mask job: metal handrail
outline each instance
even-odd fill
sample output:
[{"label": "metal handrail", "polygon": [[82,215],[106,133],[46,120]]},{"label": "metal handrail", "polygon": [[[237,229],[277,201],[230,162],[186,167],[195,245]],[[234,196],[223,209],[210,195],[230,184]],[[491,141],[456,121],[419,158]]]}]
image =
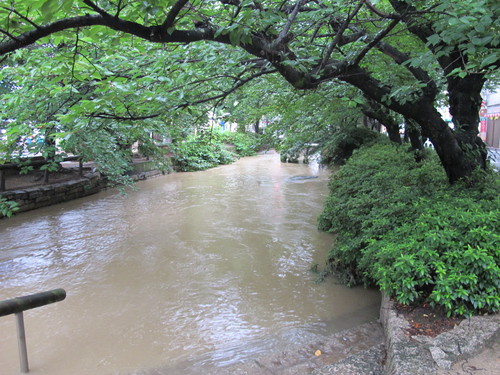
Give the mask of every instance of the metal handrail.
[{"label": "metal handrail", "polygon": [[12,314],[15,314],[16,320],[20,365],[20,369],[22,373],[29,373],[29,368],[27,354],[25,331],[23,315],[23,311],[43,306],[52,303],[64,300],[66,296],[66,291],[63,289],[54,289],[54,290],[43,292],[21,297],[0,301],[0,317]]}]

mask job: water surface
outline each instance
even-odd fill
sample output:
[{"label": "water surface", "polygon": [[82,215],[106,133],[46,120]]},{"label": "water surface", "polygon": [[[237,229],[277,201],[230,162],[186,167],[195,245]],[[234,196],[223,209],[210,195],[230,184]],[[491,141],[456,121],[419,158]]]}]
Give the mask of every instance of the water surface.
[{"label": "water surface", "polygon": [[[124,196],[113,190],[78,200],[21,214],[0,222],[0,300],[57,288],[65,288],[68,297],[63,302],[24,312],[31,374],[131,374],[161,368],[170,374],[196,373],[195,368],[212,368],[232,364],[271,350],[279,340],[299,341],[310,332],[328,333],[348,328],[378,317],[379,293],[361,288],[347,289],[331,280],[317,285],[309,269],[313,263],[323,263],[333,240],[332,235],[316,230],[316,221],[327,193],[328,171],[313,165],[281,164],[276,153],[241,159],[236,163],[207,171],[163,176],[139,183],[139,189]],[[14,316],[0,318],[0,366],[2,375],[17,374],[19,370]],[[296,176],[318,176],[313,179],[297,179]]]}]

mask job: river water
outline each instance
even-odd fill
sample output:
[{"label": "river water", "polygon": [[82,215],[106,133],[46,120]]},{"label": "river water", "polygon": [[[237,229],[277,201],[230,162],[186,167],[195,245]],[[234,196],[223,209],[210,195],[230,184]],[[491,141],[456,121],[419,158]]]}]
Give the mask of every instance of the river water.
[{"label": "river water", "polygon": [[[65,301],[24,312],[31,374],[141,374],[160,370],[166,374],[187,374],[232,364],[271,351],[282,339],[297,343],[310,332],[329,333],[349,328],[378,317],[379,292],[359,288],[348,289],[337,284],[331,279],[319,284],[314,283],[315,277],[309,270],[313,263],[323,264],[334,237],[316,230],[316,221],[327,193],[328,171],[315,165],[281,164],[275,153],[241,159],[233,164],[201,172],[172,174],[138,183],[139,190],[130,192],[125,196],[112,189],[90,197],[22,214],[0,222],[0,300],[62,287],[68,292]],[[0,372],[5,375],[19,373],[19,367],[14,316],[0,317]],[[313,179],[302,179],[295,176],[318,176]]]}]

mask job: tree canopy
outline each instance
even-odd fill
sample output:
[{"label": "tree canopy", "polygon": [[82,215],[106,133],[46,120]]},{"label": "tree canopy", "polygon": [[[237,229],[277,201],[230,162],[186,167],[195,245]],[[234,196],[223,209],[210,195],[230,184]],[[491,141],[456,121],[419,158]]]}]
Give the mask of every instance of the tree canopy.
[{"label": "tree canopy", "polygon": [[[480,93],[487,79],[497,78],[500,61],[500,4],[494,0],[425,0],[416,2],[405,0],[310,0],[280,1],[276,0],[144,1],[120,0],[36,0],[30,1],[11,0],[2,2],[0,9],[0,81],[11,90],[2,100],[8,114],[1,114],[4,120],[17,121],[19,126],[42,125],[52,133],[57,125],[60,132],[69,134],[105,131],[116,137],[109,127],[128,127],[136,138],[149,129],[165,129],[165,125],[178,121],[179,109],[188,108],[194,117],[199,114],[192,104],[204,105],[211,100],[222,101],[252,80],[280,76],[297,90],[323,90],[331,102],[339,100],[338,90],[324,90],[324,86],[347,85],[356,89],[354,96],[358,102],[393,111],[416,124],[422,137],[429,138],[434,145],[451,182],[471,175],[474,169],[485,165],[484,145],[477,135],[478,114],[481,102]],[[443,104],[448,105],[453,119],[453,128],[443,120],[437,108]]]}]

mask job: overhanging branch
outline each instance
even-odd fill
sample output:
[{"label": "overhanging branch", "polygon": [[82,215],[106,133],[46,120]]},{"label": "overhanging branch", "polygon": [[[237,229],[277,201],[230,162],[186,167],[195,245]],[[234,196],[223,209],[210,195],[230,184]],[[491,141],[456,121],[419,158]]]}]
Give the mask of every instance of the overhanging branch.
[{"label": "overhanging branch", "polygon": [[330,44],[326,52],[323,57],[319,66],[317,67],[319,72],[327,63],[334,49],[338,44],[347,28],[352,20],[355,16],[360,10],[364,3],[364,0],[360,0],[356,7],[353,11],[346,19],[343,23],[341,27],[338,31],[335,37]]},{"label": "overhanging branch", "polygon": [[374,39],[367,44],[356,57],[354,60],[353,64],[358,65],[361,61],[372,48],[373,48],[398,24],[400,20],[396,18],[392,20],[386,28],[378,33],[377,34]]},{"label": "overhanging branch", "polygon": [[109,119],[123,121],[139,121],[158,117],[162,114],[155,114],[140,116],[128,115],[130,116],[122,116],[104,112],[100,112],[98,113],[94,113],[86,115],[86,117],[91,118]]},{"label": "overhanging branch", "polygon": [[173,26],[176,18],[182,9],[189,1],[190,0],[178,0],[172,7],[169,12],[162,26],[165,30]]},{"label": "overhanging branch", "polygon": [[304,3],[304,0],[297,0],[297,1],[294,8],[287,21],[283,29],[278,36],[278,37],[274,42],[274,44],[278,45],[288,37],[291,26],[295,19],[299,11],[300,6]]},{"label": "overhanging branch", "polygon": [[245,79],[240,80],[240,81],[228,90],[221,93],[221,94],[206,98],[191,102],[183,104],[177,106],[177,108],[185,108],[192,105],[197,105],[216,100],[220,100],[225,98],[246,84],[255,79],[261,76],[268,74],[276,73],[278,71],[275,69],[271,70],[261,71],[252,75]]}]

